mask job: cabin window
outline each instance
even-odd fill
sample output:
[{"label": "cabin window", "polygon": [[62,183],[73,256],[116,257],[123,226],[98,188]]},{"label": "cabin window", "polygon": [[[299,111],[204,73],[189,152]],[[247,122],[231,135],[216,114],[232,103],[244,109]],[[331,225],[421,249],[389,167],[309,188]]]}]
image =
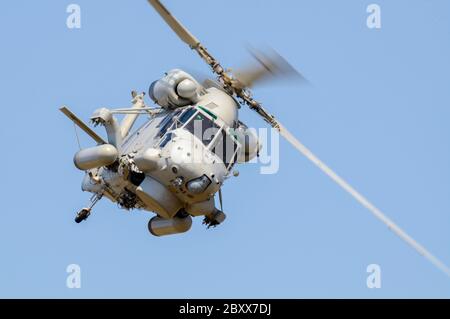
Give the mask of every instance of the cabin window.
[{"label": "cabin window", "polygon": [[182,125],[186,123],[197,111],[195,108],[188,108],[190,109],[186,109],[180,116],[178,120]]},{"label": "cabin window", "polygon": [[208,146],[220,130],[220,127],[202,113],[199,112],[183,127],[200,140],[202,141],[205,146]]},{"label": "cabin window", "polygon": [[161,149],[165,147],[165,146],[172,138],[172,133],[167,133],[161,141],[160,145],[159,145]]}]

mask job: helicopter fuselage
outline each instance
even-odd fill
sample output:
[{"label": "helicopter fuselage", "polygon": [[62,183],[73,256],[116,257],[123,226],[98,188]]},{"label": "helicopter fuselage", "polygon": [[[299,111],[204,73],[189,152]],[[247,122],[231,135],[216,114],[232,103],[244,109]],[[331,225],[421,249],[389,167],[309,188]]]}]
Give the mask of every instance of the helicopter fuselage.
[{"label": "helicopter fuselage", "polygon": [[[192,216],[206,216],[207,224],[214,225],[222,221],[213,221],[217,213],[224,215],[215,205],[214,196],[220,189],[236,163],[247,161],[255,155],[259,149],[258,143],[253,143],[258,149],[249,150],[248,141],[257,139],[238,118],[239,104],[226,92],[216,87],[212,86],[207,88],[202,87],[194,103],[182,106],[163,107],[160,112],[149,117],[140,128],[125,136],[120,136],[129,115],[127,115],[120,125],[108,109],[97,110],[92,118],[94,122],[105,126],[108,136],[108,143],[86,150],[82,150],[75,155],[75,165],[87,172],[82,184],[82,189],[107,198],[126,209],[142,209],[156,213],[164,229],[162,234],[166,234],[167,223],[184,221]],[[173,70],[162,80],[169,84],[168,77],[173,78],[174,74],[186,74],[180,70]],[[184,79],[180,79],[172,85],[178,85]],[[170,230],[177,233],[177,226]],[[112,150],[117,148],[117,156]],[[159,234],[157,229],[153,233]]]}]

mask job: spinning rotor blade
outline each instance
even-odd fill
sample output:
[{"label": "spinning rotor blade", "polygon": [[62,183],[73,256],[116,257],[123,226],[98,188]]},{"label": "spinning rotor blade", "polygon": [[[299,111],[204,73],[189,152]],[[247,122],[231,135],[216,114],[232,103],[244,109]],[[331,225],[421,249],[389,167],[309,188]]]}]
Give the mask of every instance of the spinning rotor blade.
[{"label": "spinning rotor blade", "polygon": [[179,37],[181,40],[193,48],[197,46],[200,42],[171,14],[159,0],[148,0],[148,1],[165,21]]},{"label": "spinning rotor blade", "polygon": [[263,109],[259,102],[255,101],[252,97],[251,92],[238,81],[234,80],[224,69],[220,64],[192,34],[165,8],[159,0],[147,0],[155,9],[159,14],[174,31],[179,36],[182,41],[186,43],[199,54],[202,59],[212,68],[213,72],[217,74],[220,81],[223,86],[223,89],[229,93],[235,95],[242,100],[240,102],[247,104],[252,109],[262,116],[270,125],[276,128],[278,125],[273,116]]},{"label": "spinning rotor blade", "polygon": [[204,61],[211,67],[213,72],[218,75],[220,81],[224,88],[228,93],[236,95],[252,108],[253,108],[250,97],[250,93],[247,88],[265,77],[269,74],[280,76],[281,75],[297,75],[299,79],[303,79],[306,82],[304,78],[278,54],[273,52],[271,57],[260,52],[253,50],[252,54],[259,63],[258,67],[240,71],[234,79],[220,64],[207,50],[196,37],[189,32],[169,11],[159,0],[147,0],[183,42],[184,42],[197,52]]},{"label": "spinning rotor blade", "polygon": [[256,63],[233,71],[233,80],[238,81],[237,85],[240,85],[242,88],[247,87],[252,87],[256,84],[269,80],[284,79],[288,79],[305,84],[309,83],[305,78],[278,53],[273,49],[262,51],[258,51],[249,47],[249,50]]},{"label": "spinning rotor blade", "polygon": [[278,124],[279,133],[293,146],[308,159],[355,199],[357,201],[374,215],[378,219],[397,235],[421,255],[423,256],[435,266],[450,277],[450,269],[442,262],[408,234],[390,219],[379,209],[344,180],[325,164],[297,139],[285,128],[280,124]]},{"label": "spinning rotor blade", "polygon": [[206,49],[195,36],[194,36],[177,20],[159,0],[148,0],[148,1],[158,13],[178,36],[181,40],[187,44],[198,53],[203,60],[211,67],[214,73],[218,74],[222,81],[227,85],[231,85],[231,77],[225,73],[223,68],[218,62]]}]

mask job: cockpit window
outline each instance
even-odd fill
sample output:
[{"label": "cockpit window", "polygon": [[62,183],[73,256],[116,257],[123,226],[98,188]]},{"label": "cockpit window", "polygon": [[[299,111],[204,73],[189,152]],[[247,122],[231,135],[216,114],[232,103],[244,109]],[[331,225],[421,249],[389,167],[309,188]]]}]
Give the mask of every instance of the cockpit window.
[{"label": "cockpit window", "polygon": [[167,143],[172,139],[172,133],[168,132],[170,133],[167,133],[161,141],[159,146],[160,148],[164,148]]},{"label": "cockpit window", "polygon": [[179,118],[179,122],[183,124],[187,122],[197,110],[194,108],[189,108],[182,113]]},{"label": "cockpit window", "polygon": [[211,120],[201,113],[199,112],[183,127],[200,140],[202,141],[205,146],[208,146],[220,129],[220,127]]},{"label": "cockpit window", "polygon": [[234,162],[237,148],[237,144],[235,142],[231,137],[228,133],[227,135],[222,129],[221,134],[221,138],[219,138],[217,143],[212,150],[219,158],[221,158],[227,168],[230,164]]},{"label": "cockpit window", "polygon": [[172,112],[165,117],[160,123],[158,126],[160,129],[158,135],[160,137],[161,137],[167,132],[168,128],[172,125],[175,118],[180,112],[180,110],[175,110],[177,111]]}]

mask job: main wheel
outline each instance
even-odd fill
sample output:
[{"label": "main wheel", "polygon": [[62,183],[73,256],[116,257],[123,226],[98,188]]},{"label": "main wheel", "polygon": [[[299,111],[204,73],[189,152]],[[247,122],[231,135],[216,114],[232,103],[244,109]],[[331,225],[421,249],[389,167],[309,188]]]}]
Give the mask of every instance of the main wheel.
[{"label": "main wheel", "polygon": [[82,222],[83,220],[87,219],[90,214],[90,210],[85,208],[79,212],[75,218],[75,222],[78,223]]}]

